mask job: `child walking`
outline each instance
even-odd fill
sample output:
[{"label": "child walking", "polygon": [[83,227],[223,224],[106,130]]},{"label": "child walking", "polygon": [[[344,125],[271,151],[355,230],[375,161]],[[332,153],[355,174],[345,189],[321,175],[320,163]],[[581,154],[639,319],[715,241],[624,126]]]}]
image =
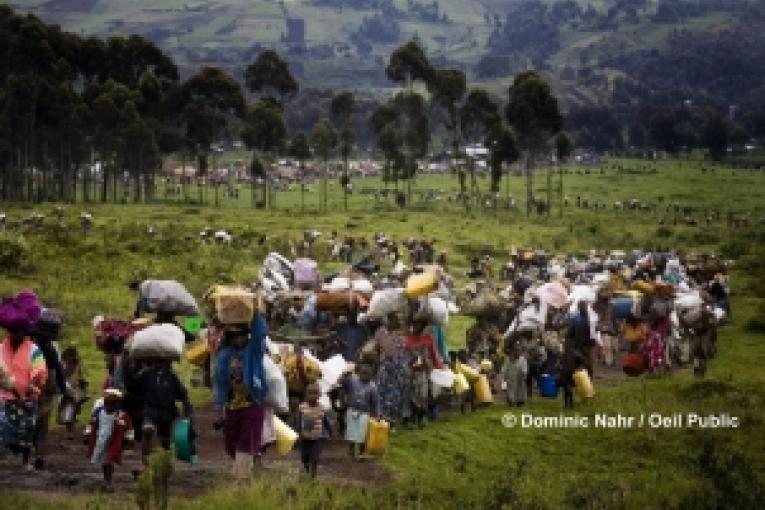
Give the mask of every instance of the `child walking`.
[{"label": "child walking", "polygon": [[103,404],[95,409],[86,431],[86,439],[88,446],[88,454],[92,464],[100,464],[102,468],[104,481],[102,489],[106,492],[113,492],[112,478],[114,470],[114,465],[120,463],[125,444],[132,439],[132,426],[128,414],[121,410],[122,394],[120,390],[113,388],[109,388],[104,391]]},{"label": "child walking", "polygon": [[306,473],[312,478],[316,478],[318,465],[325,440],[331,436],[331,428],[328,415],[328,411],[319,401],[321,393],[318,383],[311,383],[306,389],[306,402],[301,403],[299,409],[298,429],[300,436],[300,442],[301,460]]},{"label": "child walking", "polygon": [[528,364],[525,356],[521,351],[520,346],[516,345],[510,350],[510,355],[505,372],[505,377],[508,405],[522,406],[525,402],[527,397],[527,376],[529,372]]},{"label": "child walking", "polygon": [[142,458],[144,465],[147,465],[148,457],[152,452],[153,446],[153,436],[157,435],[162,447],[167,451],[170,447],[173,422],[179,417],[176,402],[180,401],[183,406],[183,416],[190,419],[192,415],[192,407],[186,389],[173,369],[171,360],[155,360],[153,364],[143,370],[138,376],[139,385],[144,402],[142,445]]},{"label": "child walking", "polygon": [[83,376],[81,364],[78,352],[76,347],[68,347],[63,351],[61,356],[64,374],[68,391],[63,396],[59,405],[58,418],[59,424],[63,424],[67,430],[68,439],[74,439],[74,426],[77,421],[82,405],[87,399],[86,394],[87,386],[87,382]]},{"label": "child walking", "polygon": [[365,442],[370,417],[377,418],[379,414],[379,399],[377,387],[372,380],[372,370],[369,364],[361,364],[358,370],[358,375],[349,373],[342,377],[342,384],[346,397],[347,408],[345,426],[345,438],[349,445],[349,452],[354,460],[359,460],[363,452],[363,446]]}]

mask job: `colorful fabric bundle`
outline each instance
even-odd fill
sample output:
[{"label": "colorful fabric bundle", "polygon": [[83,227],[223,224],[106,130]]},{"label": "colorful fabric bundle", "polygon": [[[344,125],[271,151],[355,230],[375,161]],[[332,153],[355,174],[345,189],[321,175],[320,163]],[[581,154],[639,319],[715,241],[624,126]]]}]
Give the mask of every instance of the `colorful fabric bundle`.
[{"label": "colorful fabric bundle", "polygon": [[23,290],[16,295],[3,299],[0,303],[0,326],[8,330],[17,331],[30,331],[40,318],[41,312],[41,305],[36,295],[30,290]]}]

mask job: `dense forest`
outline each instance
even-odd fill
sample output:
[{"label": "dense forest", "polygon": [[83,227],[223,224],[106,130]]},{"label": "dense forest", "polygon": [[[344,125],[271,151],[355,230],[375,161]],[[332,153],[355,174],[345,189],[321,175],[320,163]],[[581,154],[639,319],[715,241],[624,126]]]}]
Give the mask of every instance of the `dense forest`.
[{"label": "dense forest", "polygon": [[[241,142],[252,151],[251,177],[266,177],[267,162],[278,156],[321,160],[342,159],[346,170],[348,160],[357,150],[376,150],[390,179],[409,178],[416,172],[416,161],[436,157],[460,160],[465,143],[484,143],[491,149],[490,163],[495,190],[505,165],[531,153],[536,157],[554,149],[553,137],[566,128],[579,148],[600,150],[661,149],[672,153],[698,147],[706,148],[710,157],[721,158],[765,134],[765,29],[765,8],[746,1],[725,3],[725,8],[748,14],[746,18],[715,31],[671,30],[663,49],[619,48],[604,51],[596,43],[581,53],[580,65],[558,80],[546,62],[561,46],[560,27],[615,19],[622,23],[647,6],[645,0],[620,0],[607,15],[588,13],[576,1],[562,0],[550,5],[530,0],[515,4],[505,16],[485,19],[494,26],[489,42],[489,60],[478,62],[479,72],[500,78],[514,66],[502,62],[531,52],[535,79],[552,96],[547,80],[558,90],[575,90],[583,83],[605,80],[607,93],[583,101],[563,103],[566,120],[543,129],[544,143],[531,142],[512,110],[514,83],[528,72],[507,76],[502,97],[469,84],[471,73],[438,58],[431,61],[417,39],[396,49],[382,66],[393,97],[306,86],[301,88],[288,63],[274,50],[260,48],[237,78],[223,67],[201,66],[183,80],[174,58],[140,35],[100,37],[71,34],[32,15],[19,15],[7,6],[0,7],[0,192],[2,199],[46,200],[51,199],[117,200],[118,181],[133,181],[136,202],[153,193],[152,183],[164,157],[172,153],[195,163],[203,177],[215,164],[215,148]],[[697,16],[723,8],[721,2],[662,0],[654,16],[659,24],[671,19]],[[380,26],[378,37],[387,38],[397,27],[386,15],[363,19],[370,27]],[[467,169],[458,172],[462,192],[467,191]],[[99,179],[83,167],[97,160]],[[423,4],[432,12],[440,12],[436,2]],[[269,192],[264,188],[262,204],[268,203]],[[604,78],[604,70],[618,71]],[[394,8],[383,1],[379,8]]]}]

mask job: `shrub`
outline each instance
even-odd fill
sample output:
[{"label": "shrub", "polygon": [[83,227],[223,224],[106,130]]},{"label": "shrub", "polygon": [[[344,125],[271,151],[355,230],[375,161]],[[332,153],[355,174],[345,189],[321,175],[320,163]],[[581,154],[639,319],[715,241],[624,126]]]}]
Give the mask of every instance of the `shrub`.
[{"label": "shrub", "polygon": [[30,250],[26,242],[21,238],[14,238],[3,235],[0,239],[0,272],[8,273],[19,270],[29,265]]}]

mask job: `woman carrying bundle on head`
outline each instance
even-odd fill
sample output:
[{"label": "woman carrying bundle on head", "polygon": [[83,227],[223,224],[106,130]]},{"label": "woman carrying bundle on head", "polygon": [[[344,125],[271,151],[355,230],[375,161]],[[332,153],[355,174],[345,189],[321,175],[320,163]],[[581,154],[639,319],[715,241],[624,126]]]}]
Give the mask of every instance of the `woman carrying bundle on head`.
[{"label": "woman carrying bundle on head", "polygon": [[216,408],[220,410],[224,425],[226,453],[235,461],[235,466],[258,464],[260,459],[265,410],[264,402],[268,391],[263,364],[263,358],[266,348],[265,338],[268,332],[268,326],[264,317],[259,312],[253,319],[249,329],[233,329],[226,332],[223,346],[218,352],[215,371],[214,400]]},{"label": "woman carrying bundle on head", "polygon": [[44,358],[42,353],[29,336],[29,332],[40,318],[41,308],[37,297],[30,291],[22,291],[18,295],[4,299],[0,305],[0,326],[6,329],[8,334],[0,346],[0,364],[8,375],[5,379],[1,394],[5,407],[2,423],[2,437],[4,445],[14,454],[21,455],[24,468],[28,471],[35,469],[30,462],[37,415],[37,401],[46,383],[48,375]]}]

